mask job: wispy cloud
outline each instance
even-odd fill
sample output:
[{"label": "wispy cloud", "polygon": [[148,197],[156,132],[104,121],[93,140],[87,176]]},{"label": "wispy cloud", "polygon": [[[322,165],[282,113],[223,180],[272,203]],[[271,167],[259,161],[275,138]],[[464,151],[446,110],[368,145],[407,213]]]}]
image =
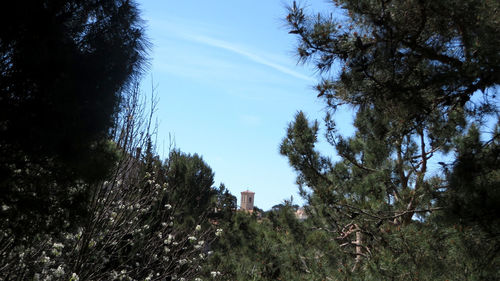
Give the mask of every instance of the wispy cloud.
[{"label": "wispy cloud", "polygon": [[[265,66],[290,76],[310,82],[317,81],[312,77],[307,76],[295,71],[288,66],[284,66],[282,63],[276,62],[280,59],[273,59],[273,57],[281,57],[271,54],[265,54],[261,51],[251,51],[251,47],[224,40],[218,39],[224,37],[224,28],[216,26],[207,25],[207,23],[184,21],[183,19],[173,17],[169,20],[162,19],[150,22],[150,25],[159,31],[158,38],[163,38],[173,36],[183,39],[187,41],[228,51],[241,56],[261,65]],[[205,35],[210,33],[210,36]]]},{"label": "wispy cloud", "polygon": [[273,62],[258,55],[247,51],[243,48],[233,43],[209,37],[196,35],[184,35],[183,37],[189,40],[210,46],[226,50],[237,54],[247,58],[255,62],[272,68],[285,74],[290,75],[296,78],[302,79],[308,81],[316,81],[312,78],[294,71],[291,69]]}]

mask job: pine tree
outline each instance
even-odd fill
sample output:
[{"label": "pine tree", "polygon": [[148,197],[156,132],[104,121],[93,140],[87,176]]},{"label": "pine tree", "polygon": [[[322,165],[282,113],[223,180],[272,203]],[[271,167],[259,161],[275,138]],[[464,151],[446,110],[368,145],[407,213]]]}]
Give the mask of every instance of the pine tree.
[{"label": "pine tree", "polygon": [[213,186],[214,182],[214,174],[211,168],[203,161],[202,157],[196,154],[192,155],[176,150],[172,150],[165,165],[166,182],[168,186],[172,187],[169,200],[175,202],[177,213],[179,220],[190,226],[195,225],[202,215],[207,213],[208,208],[212,212],[215,205],[216,190]]},{"label": "pine tree", "polygon": [[[500,81],[498,68],[500,57],[498,41],[490,32],[498,32],[498,1],[335,1],[340,7],[332,16],[307,16],[303,9],[294,3],[287,18],[292,33],[299,36],[298,54],[301,61],[312,61],[324,78],[316,88],[330,110],[325,118],[327,139],[342,160],[335,162],[319,153],[315,148],[319,127],[317,122],[310,124],[303,113],[299,113],[289,127],[280,149],[297,171],[299,187],[309,201],[311,217],[319,228],[327,231],[337,246],[335,251],[328,253],[337,259],[337,265],[342,278],[417,280],[438,280],[460,275],[472,279],[492,277],[496,271],[494,266],[479,267],[480,261],[469,255],[470,260],[461,264],[457,258],[464,249],[456,243],[480,245],[473,237],[481,237],[485,232],[473,230],[462,232],[443,222],[441,215],[450,207],[443,195],[453,198],[456,194],[453,179],[443,177],[431,164],[454,148],[468,127],[471,120],[483,120],[498,110],[495,100],[496,86]],[[356,130],[354,136],[342,136],[336,129],[335,111],[342,105],[350,106],[356,113],[354,124]],[[498,244],[492,243],[486,247],[493,251],[493,265],[498,265]],[[478,154],[478,162],[485,161],[484,155]],[[479,103],[472,95],[480,95],[482,99]],[[492,141],[498,141],[498,134],[492,134]],[[462,188],[462,196],[468,192]]]},{"label": "pine tree", "polygon": [[332,75],[326,77],[318,86],[319,94],[333,107],[347,103],[353,106],[373,104],[383,107],[387,100],[394,101],[409,120],[417,122],[434,116],[436,111],[445,113],[464,106],[475,92],[480,91],[486,100],[483,108],[477,107],[476,110],[488,110],[491,105],[486,98],[494,98],[495,90],[489,89],[500,82],[499,68],[500,56],[498,49],[500,39],[496,35],[500,30],[498,17],[499,1],[463,0],[451,1],[333,1],[341,8],[333,11],[334,15],[313,17],[305,14],[304,10],[294,3],[287,18],[292,33],[299,35],[298,55],[302,62],[312,61],[316,68],[325,75],[330,69]]}]

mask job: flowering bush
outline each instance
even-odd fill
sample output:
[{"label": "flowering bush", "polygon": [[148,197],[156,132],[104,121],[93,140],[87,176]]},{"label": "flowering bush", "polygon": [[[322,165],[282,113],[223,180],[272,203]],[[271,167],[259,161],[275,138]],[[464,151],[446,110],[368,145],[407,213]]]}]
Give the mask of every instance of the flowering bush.
[{"label": "flowering bush", "polygon": [[[143,111],[139,106],[137,94],[125,103],[126,109],[116,130],[115,146],[119,157],[108,179],[99,183],[80,183],[72,189],[79,190],[88,190],[90,199],[87,204],[88,216],[74,227],[69,227],[70,222],[64,212],[56,210],[42,222],[50,225],[52,220],[61,220],[64,227],[54,228],[50,231],[21,236],[9,227],[0,227],[0,280],[166,280],[196,280],[201,271],[203,262],[207,257],[210,243],[216,237],[208,218],[213,209],[213,173],[200,157],[183,154],[176,149],[172,155],[177,156],[162,163],[153,151],[148,125],[136,119]],[[203,184],[191,179],[189,173],[202,176]],[[194,170],[182,169],[186,163],[195,163]],[[196,192],[203,195],[194,203],[191,195]],[[3,205],[0,212],[12,212],[11,206]],[[191,203],[195,211],[185,208]],[[19,174],[27,172],[22,170]]]}]

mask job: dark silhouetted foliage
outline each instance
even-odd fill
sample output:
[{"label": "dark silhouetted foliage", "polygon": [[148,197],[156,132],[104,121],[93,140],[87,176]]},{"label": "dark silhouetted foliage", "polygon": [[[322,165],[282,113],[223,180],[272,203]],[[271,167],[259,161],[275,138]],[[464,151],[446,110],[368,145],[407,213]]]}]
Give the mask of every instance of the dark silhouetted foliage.
[{"label": "dark silhouetted foliage", "polygon": [[[26,234],[32,231],[55,231],[52,227],[68,217],[74,218],[70,222],[77,222],[84,212],[88,198],[89,188],[85,183],[94,183],[104,178],[117,160],[116,145],[111,142],[110,128],[114,126],[115,117],[120,110],[120,103],[123,96],[128,95],[144,64],[147,44],[136,4],[132,1],[117,0],[61,1],[10,1],[3,3],[0,14],[0,205],[15,215],[8,224],[19,228],[20,233]],[[50,213],[53,219],[47,219]]]}]

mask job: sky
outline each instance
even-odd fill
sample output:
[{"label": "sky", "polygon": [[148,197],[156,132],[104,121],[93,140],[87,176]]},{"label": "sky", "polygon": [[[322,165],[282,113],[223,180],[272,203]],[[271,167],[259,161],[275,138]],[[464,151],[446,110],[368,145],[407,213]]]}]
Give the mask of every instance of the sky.
[{"label": "sky", "polygon": [[[182,152],[201,155],[215,173],[215,186],[223,183],[240,202],[240,192],[248,189],[255,192],[255,206],[267,210],[293,196],[295,203],[302,205],[304,201],[299,197],[295,173],[288,163],[287,159],[279,154],[279,146],[286,133],[286,129],[296,113],[302,109],[311,120],[324,118],[325,104],[316,98],[317,94],[313,88],[319,79],[317,74],[310,66],[297,64],[297,57],[293,54],[298,39],[287,32],[284,20],[286,16],[286,1],[272,0],[238,1],[222,0],[206,1],[138,0],[147,29],[146,33],[152,44],[149,69],[143,80],[142,90],[149,95],[153,84],[159,101],[156,113],[158,121],[157,151],[164,158],[168,153],[168,148],[172,140]],[[307,1],[310,11],[328,11],[331,5],[322,0]],[[347,117],[339,124],[348,130],[351,122]],[[323,142],[318,145],[322,150],[334,152]]]}]

